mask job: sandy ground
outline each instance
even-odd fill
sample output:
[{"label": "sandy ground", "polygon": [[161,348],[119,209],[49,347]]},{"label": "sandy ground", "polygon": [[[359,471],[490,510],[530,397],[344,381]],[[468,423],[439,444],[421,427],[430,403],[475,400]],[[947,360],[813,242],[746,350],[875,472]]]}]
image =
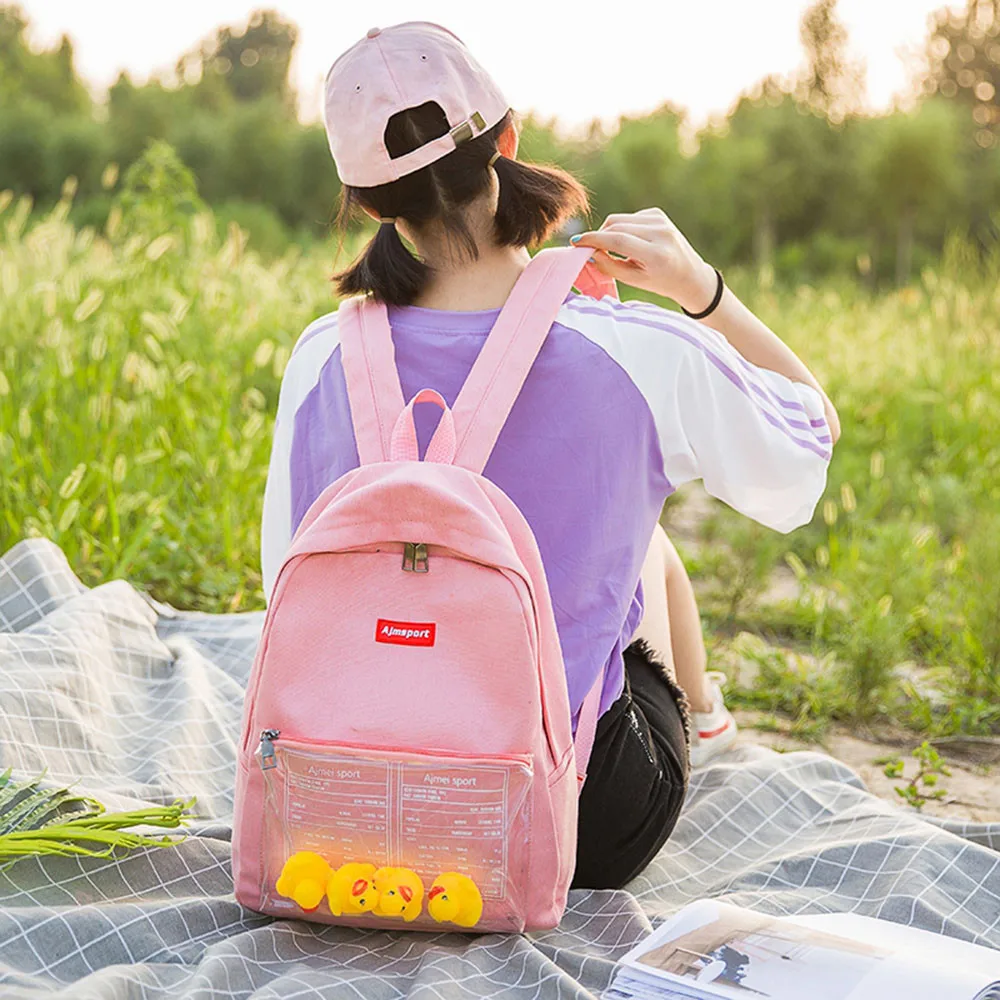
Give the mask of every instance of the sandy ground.
[{"label": "sandy ground", "polygon": [[[786,734],[756,730],[751,726],[762,714],[737,710],[736,716],[741,729],[740,740],[785,752],[804,749],[821,750],[842,761],[858,773],[870,791],[879,797],[908,809],[894,789],[904,782],[891,780],[883,774],[885,758],[903,758],[905,765],[905,777],[916,774],[917,764],[909,753],[919,742],[919,737],[910,734],[884,739],[865,738],[842,729],[832,728],[820,745],[799,740]],[[938,778],[947,795],[940,801],[926,804],[923,809],[924,814],[982,822],[1000,822],[1000,744],[957,740],[953,743],[941,742],[936,748],[951,770],[951,776]]]}]

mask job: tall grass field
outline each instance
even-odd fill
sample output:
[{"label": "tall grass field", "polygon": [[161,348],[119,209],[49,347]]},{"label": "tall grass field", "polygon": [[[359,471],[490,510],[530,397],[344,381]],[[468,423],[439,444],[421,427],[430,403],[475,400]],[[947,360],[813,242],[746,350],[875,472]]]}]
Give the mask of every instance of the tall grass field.
[{"label": "tall grass field", "polygon": [[[59,545],[80,577],[91,586],[119,576],[179,607],[226,612],[263,606],[258,556],[260,512],[281,375],[296,339],[308,322],[336,307],[331,287],[334,243],[263,261],[235,226],[220,234],[210,211],[154,175],[119,200],[102,232],[69,224],[72,184],[51,214],[29,222],[29,202],[0,194],[0,552],[26,537],[45,536]],[[828,388],[844,423],[825,494],[812,524],[787,537],[769,532],[719,506],[705,522],[689,566],[707,595],[703,609],[710,638],[755,631],[782,653],[762,654],[759,687],[745,694],[749,702],[806,719],[890,719],[927,732],[1000,731],[1000,271],[955,243],[942,263],[902,290],[874,293],[855,283],[779,289],[748,275],[730,277],[739,294],[805,358]],[[796,574],[797,596],[765,603],[768,583],[778,569]],[[912,677],[924,677],[939,696],[931,699]]]}]

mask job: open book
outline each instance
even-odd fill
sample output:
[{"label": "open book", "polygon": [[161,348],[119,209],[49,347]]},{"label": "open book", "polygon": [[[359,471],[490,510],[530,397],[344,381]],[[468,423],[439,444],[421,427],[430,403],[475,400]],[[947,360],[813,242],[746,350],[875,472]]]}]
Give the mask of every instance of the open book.
[{"label": "open book", "polygon": [[876,919],[845,914],[777,918],[706,899],[687,906],[626,955],[603,1000],[758,1000],[978,1000],[1000,1000],[1000,952],[929,932]]}]

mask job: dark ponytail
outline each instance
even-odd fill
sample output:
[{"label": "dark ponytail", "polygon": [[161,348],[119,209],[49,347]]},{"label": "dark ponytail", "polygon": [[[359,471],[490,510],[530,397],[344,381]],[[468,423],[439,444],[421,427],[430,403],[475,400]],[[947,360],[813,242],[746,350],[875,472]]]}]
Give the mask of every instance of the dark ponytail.
[{"label": "dark ponytail", "polygon": [[[509,113],[492,128],[461,145],[441,159],[393,182],[369,188],[344,186],[338,221],[343,237],[355,208],[366,208],[382,218],[401,218],[418,230],[432,222],[441,224],[449,237],[457,240],[466,258],[478,259],[478,247],[464,216],[464,207],[489,189],[490,160],[498,150],[498,140],[506,128],[513,126],[513,114]],[[493,231],[498,244],[508,246],[533,246],[544,242],[567,218],[588,212],[587,192],[571,175],[556,167],[532,165],[498,156],[493,165],[499,180],[499,196]],[[433,276],[433,265],[417,258],[409,251],[393,225],[383,222],[359,258],[347,269],[332,276],[340,295],[367,294],[387,304],[408,305],[417,299]],[[393,115],[386,128],[385,144],[391,158],[399,156],[449,131],[448,121],[438,104],[431,102]]]},{"label": "dark ponytail", "polygon": [[499,245],[518,246],[531,246],[542,243],[569,218],[576,214],[585,214],[589,208],[585,190],[570,174],[558,168],[533,165],[501,156],[495,164],[499,182],[499,193],[495,224],[495,234]]},{"label": "dark ponytail", "polygon": [[339,293],[345,296],[371,293],[384,302],[396,304],[412,302],[430,279],[431,269],[408,250],[392,223],[382,223],[358,260],[347,270],[335,276]]}]

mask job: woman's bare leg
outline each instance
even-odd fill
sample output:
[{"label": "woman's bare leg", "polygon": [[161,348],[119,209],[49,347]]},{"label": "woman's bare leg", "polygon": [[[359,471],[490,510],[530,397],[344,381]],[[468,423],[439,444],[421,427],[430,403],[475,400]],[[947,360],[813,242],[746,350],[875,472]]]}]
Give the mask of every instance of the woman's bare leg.
[{"label": "woman's bare leg", "polygon": [[709,712],[712,706],[712,694],[705,675],[707,658],[694,591],[681,559],[661,526],[657,524],[641,571],[644,596],[644,614],[634,637],[646,641],[659,656],[678,684],[687,695],[693,712]]}]

